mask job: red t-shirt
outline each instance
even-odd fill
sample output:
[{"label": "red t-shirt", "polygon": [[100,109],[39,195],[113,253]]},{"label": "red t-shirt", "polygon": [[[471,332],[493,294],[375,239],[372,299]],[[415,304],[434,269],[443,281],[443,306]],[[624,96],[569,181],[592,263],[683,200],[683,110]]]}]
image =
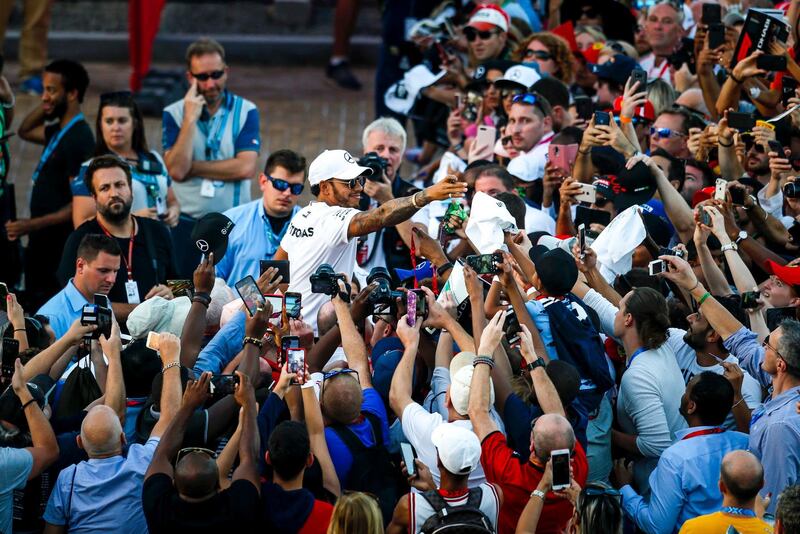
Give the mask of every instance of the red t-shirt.
[{"label": "red t-shirt", "polygon": [[304,525],[298,532],[298,534],[325,534],[330,523],[333,511],[333,505],[316,499],[314,505]]},{"label": "red t-shirt", "polygon": [[[543,473],[542,469],[528,461],[522,460],[507,443],[506,439],[501,432],[496,431],[486,437],[482,444],[481,463],[488,481],[499,485],[503,491],[504,500],[500,513],[498,534],[514,534],[520,516],[530,498],[530,494],[538,485]],[[537,529],[537,534],[560,534],[573,514],[573,507],[569,501],[548,493]],[[588,465],[586,455],[580,444],[576,441],[572,460],[573,476],[578,484],[585,487],[588,471]]]}]

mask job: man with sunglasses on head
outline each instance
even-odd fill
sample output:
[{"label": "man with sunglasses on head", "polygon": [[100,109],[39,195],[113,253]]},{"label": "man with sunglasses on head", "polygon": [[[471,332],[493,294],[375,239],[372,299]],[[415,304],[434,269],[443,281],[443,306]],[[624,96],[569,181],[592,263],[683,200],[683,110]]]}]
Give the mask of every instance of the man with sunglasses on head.
[{"label": "man with sunglasses on head", "polygon": [[317,198],[293,217],[273,259],[290,261],[290,291],[301,293],[305,319],[317,333],[316,319],[319,308],[329,297],[319,293],[312,293],[310,277],[321,264],[330,264],[335,273],[352,273],[356,265],[358,238],[388,227],[396,226],[411,218],[415,213],[433,201],[464,197],[468,184],[457,181],[456,176],[448,176],[438,183],[412,195],[388,200],[375,209],[364,211],[358,209],[367,175],[372,173],[372,169],[358,165],[355,158],[346,150],[326,150],[310,164],[308,178],[312,194]]},{"label": "man with sunglasses on head", "polygon": [[250,179],[255,175],[257,158],[260,147],[259,115],[255,104],[226,90],[228,67],[225,62],[225,51],[219,43],[210,39],[201,39],[190,45],[186,53],[187,77],[190,87],[185,98],[166,107],[163,114],[163,137],[164,159],[170,175],[175,180],[174,189],[184,213],[198,219],[209,212],[220,212],[250,201]]},{"label": "man with sunglasses on head", "polygon": [[302,155],[291,150],[283,149],[272,153],[267,160],[264,172],[260,174],[259,183],[263,196],[261,198],[231,209],[224,213],[235,225],[229,235],[227,252],[216,266],[216,276],[225,280],[231,285],[251,274],[256,280],[260,274],[259,260],[270,260],[277,250],[289,226],[290,219],[301,209],[296,204],[304,189],[306,161]]},{"label": "man with sunglasses on head", "polygon": [[522,153],[512,160],[507,168],[512,175],[525,182],[531,182],[544,177],[544,171],[550,142],[554,136],[553,127],[552,109],[548,101],[538,93],[530,92],[514,96],[505,133],[511,135],[513,146]]}]

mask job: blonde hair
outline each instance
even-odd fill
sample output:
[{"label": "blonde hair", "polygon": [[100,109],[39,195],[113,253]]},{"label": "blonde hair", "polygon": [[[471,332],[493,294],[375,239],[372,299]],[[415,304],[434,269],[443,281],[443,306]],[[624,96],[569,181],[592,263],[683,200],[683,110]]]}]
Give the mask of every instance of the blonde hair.
[{"label": "blonde hair", "polygon": [[648,83],[647,94],[647,99],[652,103],[655,113],[657,117],[663,110],[671,109],[677,97],[675,90],[666,82],[662,79],[658,78]]},{"label": "blonde hair", "polygon": [[362,492],[351,492],[341,496],[335,505],[328,529],[326,534],[383,534],[384,530],[382,514],[375,498]]},{"label": "blonde hair", "polygon": [[601,28],[599,26],[591,25],[577,25],[574,31],[576,38],[580,33],[585,33],[589,35],[593,38],[595,42],[605,42],[607,39]]}]

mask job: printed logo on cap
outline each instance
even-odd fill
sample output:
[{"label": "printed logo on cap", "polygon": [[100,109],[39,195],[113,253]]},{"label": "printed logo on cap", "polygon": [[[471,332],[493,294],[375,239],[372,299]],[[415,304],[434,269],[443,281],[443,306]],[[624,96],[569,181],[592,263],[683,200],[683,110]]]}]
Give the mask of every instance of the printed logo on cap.
[{"label": "printed logo on cap", "polygon": [[521,73],[522,74],[520,70],[514,70],[510,73],[509,78],[512,79],[518,79],[521,77]]},{"label": "printed logo on cap", "polygon": [[351,154],[350,156],[350,153],[345,151],[343,155],[344,158],[347,163],[351,164],[355,164],[355,160]]},{"label": "printed logo on cap", "polygon": [[473,78],[476,79],[480,79],[484,77],[486,73],[485,67],[483,65],[479,65],[475,70]]},{"label": "printed logo on cap", "polygon": [[230,230],[233,225],[233,221],[229,221],[224,228],[221,229],[221,233],[223,236],[227,235],[228,231]]},{"label": "printed logo on cap", "polygon": [[210,248],[208,243],[204,240],[201,239],[196,241],[196,245],[198,249],[202,252],[207,252]]}]

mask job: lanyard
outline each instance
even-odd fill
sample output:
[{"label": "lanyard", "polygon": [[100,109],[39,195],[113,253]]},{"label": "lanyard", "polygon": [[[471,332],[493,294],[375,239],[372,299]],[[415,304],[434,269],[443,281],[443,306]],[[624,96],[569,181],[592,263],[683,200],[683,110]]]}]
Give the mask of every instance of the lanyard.
[{"label": "lanyard", "polygon": [[[414,274],[414,289],[419,289],[418,280],[416,274],[417,266],[415,242],[412,231],[410,246],[410,259],[412,266],[412,271]],[[437,267],[429,260],[428,260],[432,269],[432,289],[434,296],[438,296]]]},{"label": "lanyard", "polygon": [[208,122],[199,122],[198,124],[206,135],[206,158],[210,160],[216,160],[218,157],[224,133],[231,110],[230,102],[226,93],[225,101],[218,112],[210,118]]},{"label": "lanyard", "polygon": [[725,506],[727,507],[722,507],[721,512],[732,515],[737,515],[747,517],[756,517],[756,514],[754,510],[737,507]]},{"label": "lanyard", "polygon": [[[127,262],[124,257],[122,259],[125,264],[126,269],[128,274],[128,280],[133,282],[132,269],[132,256],[134,244],[135,235],[136,231],[136,221],[133,217],[133,224],[131,234],[129,241],[128,253]],[[96,219],[97,222],[104,234],[109,237],[116,238],[100,223],[99,219]]]},{"label": "lanyard", "polygon": [[43,167],[49,159],[66,133],[78,122],[84,119],[83,113],[79,113],[74,117],[50,140],[41,154],[40,159],[34,172],[32,180],[36,181]]},{"label": "lanyard", "polygon": [[725,432],[725,429],[718,427],[713,428],[705,429],[692,432],[683,437],[682,440],[687,440],[696,437],[704,435],[719,434]]},{"label": "lanyard", "polygon": [[555,133],[551,133],[550,135],[540,140],[536,145],[537,146],[544,144],[551,141],[555,135]]},{"label": "lanyard", "polygon": [[630,357],[628,364],[626,366],[626,370],[629,369],[633,362],[636,357],[643,352],[647,350],[643,347],[641,347],[635,351]]}]

